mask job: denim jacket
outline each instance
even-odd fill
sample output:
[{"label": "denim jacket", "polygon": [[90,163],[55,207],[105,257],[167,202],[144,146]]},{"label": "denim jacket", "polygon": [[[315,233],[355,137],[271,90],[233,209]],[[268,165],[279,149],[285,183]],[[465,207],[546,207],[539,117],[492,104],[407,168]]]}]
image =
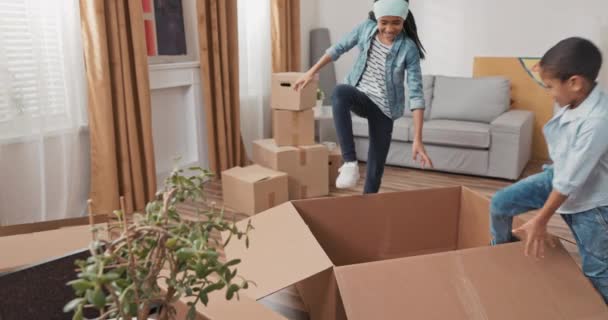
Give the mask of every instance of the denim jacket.
[{"label": "denim jacket", "polygon": [[[415,43],[412,39],[408,38],[405,32],[401,32],[396,38],[387,57],[386,64],[386,88],[388,103],[391,109],[392,118],[396,119],[403,116],[405,104],[405,90],[404,85],[405,75],[407,70],[407,84],[409,89],[410,109],[424,109],[425,105],[421,72],[419,52]],[[345,80],[346,83],[353,86],[357,85],[363,74],[366,65],[368,54],[373,37],[378,33],[377,23],[372,20],[368,19],[359,25],[355,29],[345,36],[337,43],[325,51],[335,61],[343,54],[357,45],[360,53],[354,65]]]}]

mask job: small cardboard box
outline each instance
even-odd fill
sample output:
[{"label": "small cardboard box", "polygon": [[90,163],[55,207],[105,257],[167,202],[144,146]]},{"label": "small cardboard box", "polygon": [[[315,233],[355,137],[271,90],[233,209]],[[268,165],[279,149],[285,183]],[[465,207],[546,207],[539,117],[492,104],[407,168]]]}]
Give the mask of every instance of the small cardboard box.
[{"label": "small cardboard box", "polygon": [[230,208],[246,214],[252,215],[288,201],[288,179],[286,174],[257,165],[253,165],[246,167],[236,167],[222,172],[222,185],[224,205]]},{"label": "small cardboard box", "polygon": [[316,145],[296,147],[277,147],[273,139],[267,139],[265,140],[258,140],[253,142],[253,160],[256,164],[279,171],[284,172],[288,175],[289,200],[319,197],[328,195],[329,191],[328,184],[328,149],[322,145]]},{"label": "small cardboard box", "polygon": [[[228,259],[240,257],[239,274],[258,284],[243,292],[253,299],[260,299],[295,283],[312,319],[394,319],[457,320],[484,319],[501,320],[608,319],[608,307],[563,247],[547,248],[543,260],[524,256],[522,242],[489,247],[489,199],[463,187],[453,187],[358,196],[292,201],[268,210],[250,219],[255,229],[250,234],[250,245],[248,249],[241,242],[231,242],[225,250]],[[238,225],[244,228],[245,220]]]},{"label": "small cardboard box", "polygon": [[316,103],[316,94],[318,86],[318,80],[313,80],[304,88],[297,92],[294,89],[294,84],[304,73],[288,72],[286,73],[275,73],[272,75],[271,96],[271,108],[276,109],[298,111],[310,109],[314,107]]},{"label": "small cardboard box", "polygon": [[314,133],[314,114],[312,109],[303,111],[277,110],[273,110],[273,132],[275,143],[279,146],[294,146],[311,145],[315,144]]},{"label": "small cardboard box", "polygon": [[335,183],[337,178],[339,174],[339,169],[343,164],[343,160],[340,147],[333,143],[322,143],[327,146],[329,150],[329,159],[328,163],[329,167],[329,187],[335,187]]}]

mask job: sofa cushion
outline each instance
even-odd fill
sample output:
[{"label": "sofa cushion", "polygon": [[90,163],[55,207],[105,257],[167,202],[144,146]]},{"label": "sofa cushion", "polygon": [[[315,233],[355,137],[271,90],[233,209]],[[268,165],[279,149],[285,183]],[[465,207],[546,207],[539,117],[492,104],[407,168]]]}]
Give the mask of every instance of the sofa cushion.
[{"label": "sofa cushion", "polygon": [[[392,136],[392,140],[405,142],[409,141],[410,126],[412,125],[412,119],[402,117],[394,121],[394,124]],[[369,137],[368,121],[364,118],[354,115],[352,116],[353,130],[353,135],[356,137]]]},{"label": "sofa cushion", "polygon": [[501,77],[465,78],[436,76],[430,118],[433,119],[443,119],[480,122],[488,124],[509,109],[510,97],[510,83],[508,79]]},{"label": "sofa cushion", "polygon": [[[431,145],[426,145],[426,150],[433,163],[434,167],[426,169],[467,174],[480,175],[487,175],[489,160],[489,150]],[[419,169],[422,165],[412,159],[412,147],[411,143],[397,142],[393,142],[388,153],[386,163],[388,165],[405,166]],[[369,140],[364,138],[355,138],[355,146],[357,159],[363,161],[368,161]]]},{"label": "sofa cushion", "polygon": [[[476,122],[471,122],[448,120],[431,120],[424,123],[423,130],[423,143],[440,145],[464,147],[468,148],[487,149],[490,147],[490,125]],[[414,128],[412,124],[410,131],[410,138],[414,139]]]},{"label": "sofa cushion", "polygon": [[[432,75],[422,75],[423,85],[423,89],[424,93],[425,105],[424,118],[429,119],[431,111],[431,103],[433,98],[433,94],[435,77]],[[409,96],[409,90],[406,82],[405,87],[405,102],[404,117],[413,117],[411,109],[410,111]]]}]

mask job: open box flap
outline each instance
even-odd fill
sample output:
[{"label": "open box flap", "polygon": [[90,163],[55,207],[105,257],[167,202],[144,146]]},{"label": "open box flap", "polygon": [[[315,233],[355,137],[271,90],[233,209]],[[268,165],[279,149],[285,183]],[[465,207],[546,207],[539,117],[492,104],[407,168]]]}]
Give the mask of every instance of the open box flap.
[{"label": "open box flap", "polygon": [[256,165],[254,165],[247,167],[236,167],[231,169],[224,172],[224,175],[232,176],[246,182],[250,183],[254,183],[273,178],[286,175],[283,173],[279,172]]},{"label": "open box flap", "polygon": [[[209,301],[207,307],[200,302],[195,305],[196,315],[195,320],[230,320],[253,319],[284,320],[287,319],[269,309],[256,301],[241,293],[240,292],[237,298],[236,294],[230,301],[226,299],[226,286],[222,290],[209,292]],[[182,297],[172,305],[176,308],[176,315],[175,319],[186,319],[190,308],[187,304],[195,301],[195,297]],[[166,293],[167,287],[165,279],[159,280],[157,285]],[[169,270],[162,270],[160,275],[169,276]]]},{"label": "open box flap", "polygon": [[[251,218],[237,223],[239,229],[244,230],[250,219],[254,229],[250,233],[250,247],[246,248],[245,242],[233,238],[225,250],[228,259],[241,259],[241,263],[237,267],[240,275],[247,279],[255,282],[258,286],[252,286],[244,293],[255,299],[259,299],[294,284],[299,281],[332,267],[332,263],[294,207],[291,203],[285,203],[263,212]],[[226,238],[227,234],[223,233],[221,237]]]},{"label": "open box flap", "polygon": [[[88,247],[92,239],[91,227],[88,224],[83,226],[68,227],[52,230],[4,237],[0,237],[0,271],[9,271],[21,267],[34,264],[71,253]],[[106,226],[104,224],[97,226]],[[99,233],[103,239],[102,233]]]}]

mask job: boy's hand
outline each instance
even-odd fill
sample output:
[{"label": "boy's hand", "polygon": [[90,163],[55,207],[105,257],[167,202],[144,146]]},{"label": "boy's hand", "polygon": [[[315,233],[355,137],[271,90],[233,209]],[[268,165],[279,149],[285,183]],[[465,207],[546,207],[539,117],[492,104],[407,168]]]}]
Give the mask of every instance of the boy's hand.
[{"label": "boy's hand", "polygon": [[512,231],[512,233],[525,238],[525,255],[528,256],[531,254],[537,258],[544,258],[545,241],[549,243],[551,247],[555,247],[555,239],[547,233],[547,221],[541,217],[537,216],[532,219],[520,227]]}]

